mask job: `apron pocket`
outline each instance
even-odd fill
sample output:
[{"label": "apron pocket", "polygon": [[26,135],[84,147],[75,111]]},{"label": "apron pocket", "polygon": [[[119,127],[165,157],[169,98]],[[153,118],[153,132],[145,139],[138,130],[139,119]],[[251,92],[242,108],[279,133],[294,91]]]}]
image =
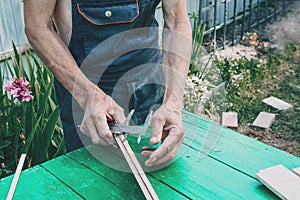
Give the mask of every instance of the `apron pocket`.
[{"label": "apron pocket", "polygon": [[102,25],[117,24],[121,24],[133,22],[139,15],[139,11],[138,0],[132,0],[128,1],[124,1],[117,3],[78,3],[77,5],[77,9],[80,15],[84,17],[86,20],[95,25],[101,26]]}]

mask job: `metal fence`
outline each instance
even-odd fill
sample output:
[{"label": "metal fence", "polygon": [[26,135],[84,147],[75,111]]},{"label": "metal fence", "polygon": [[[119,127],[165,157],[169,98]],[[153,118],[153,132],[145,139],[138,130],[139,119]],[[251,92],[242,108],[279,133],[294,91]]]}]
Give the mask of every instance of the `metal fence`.
[{"label": "metal fence", "polygon": [[226,46],[232,45],[241,40],[245,33],[248,32],[258,31],[264,27],[268,22],[275,19],[280,14],[285,12],[287,4],[293,3],[293,0],[224,0],[199,0],[195,3],[198,3],[198,12],[199,20],[205,23],[206,27],[205,36],[211,40],[214,47],[214,50],[218,47],[224,48]]}]

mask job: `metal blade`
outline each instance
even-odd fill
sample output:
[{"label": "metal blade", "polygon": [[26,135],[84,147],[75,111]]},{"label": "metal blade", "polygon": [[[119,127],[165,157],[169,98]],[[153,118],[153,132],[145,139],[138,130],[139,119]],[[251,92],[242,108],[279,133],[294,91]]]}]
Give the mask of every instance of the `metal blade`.
[{"label": "metal blade", "polygon": [[142,132],[141,131],[138,137],[137,142],[139,144],[141,140],[141,137],[146,135],[146,132],[151,122],[151,118],[152,118],[153,111],[151,110],[149,114],[147,116],[145,120]]},{"label": "metal blade", "polygon": [[138,134],[142,133],[144,131],[144,127],[138,126],[134,126],[120,125],[116,125],[111,127],[111,131],[115,133],[123,133]]},{"label": "metal blade", "polygon": [[129,114],[128,114],[124,123],[124,125],[129,125],[129,123],[135,111],[136,110],[132,109]]}]

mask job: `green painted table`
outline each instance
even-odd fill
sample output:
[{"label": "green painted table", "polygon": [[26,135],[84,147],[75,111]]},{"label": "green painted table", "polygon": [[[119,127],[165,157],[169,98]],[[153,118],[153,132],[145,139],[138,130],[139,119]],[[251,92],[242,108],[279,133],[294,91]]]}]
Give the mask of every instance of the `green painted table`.
[{"label": "green painted table", "polygon": [[[300,166],[300,158],[291,155],[226,128],[190,113],[184,112],[185,141],[177,157],[173,163],[166,167],[157,171],[146,173],[158,195],[162,199],[252,199],[279,199],[255,178],[255,173],[262,169],[278,164],[282,164],[290,169]],[[90,150],[98,147],[92,146],[80,149],[26,170],[22,171],[15,194],[14,199],[96,199],[144,199],[143,195],[132,174],[113,169],[103,164],[90,154]],[[0,180],[0,199],[4,199],[9,189],[12,176]],[[141,146],[136,146],[136,142],[132,140],[131,145],[136,152]]]}]

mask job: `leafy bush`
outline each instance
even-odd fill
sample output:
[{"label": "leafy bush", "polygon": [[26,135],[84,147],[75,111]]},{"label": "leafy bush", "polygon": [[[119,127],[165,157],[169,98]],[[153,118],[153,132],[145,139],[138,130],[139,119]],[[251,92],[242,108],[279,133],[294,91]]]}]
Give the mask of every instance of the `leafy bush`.
[{"label": "leafy bush", "polygon": [[[4,67],[0,71],[0,159],[0,178],[14,172],[18,161],[19,156],[23,153],[27,153],[26,166],[29,167],[38,164],[57,156],[62,155],[65,151],[62,128],[59,116],[59,109],[56,100],[53,84],[54,79],[53,76],[46,66],[36,59],[35,55],[30,51],[25,53],[25,60],[27,66],[25,70],[23,56],[19,54],[14,46],[15,56],[12,57],[12,65],[6,60]],[[33,99],[29,101],[25,101],[21,102],[19,99],[15,98],[3,88],[7,83],[4,82],[4,72],[6,68],[9,72],[9,75],[19,79],[23,77],[29,81]]]},{"label": "leafy bush", "polygon": [[218,60],[214,60],[214,64],[219,70],[222,78],[225,82],[226,86],[226,106],[227,110],[239,112],[239,117],[243,123],[248,123],[252,122],[258,111],[262,109],[260,102],[264,95],[260,91],[261,84],[269,70],[267,65],[259,62],[258,60],[242,58],[243,59],[235,59],[233,60],[225,59],[222,61]]}]

